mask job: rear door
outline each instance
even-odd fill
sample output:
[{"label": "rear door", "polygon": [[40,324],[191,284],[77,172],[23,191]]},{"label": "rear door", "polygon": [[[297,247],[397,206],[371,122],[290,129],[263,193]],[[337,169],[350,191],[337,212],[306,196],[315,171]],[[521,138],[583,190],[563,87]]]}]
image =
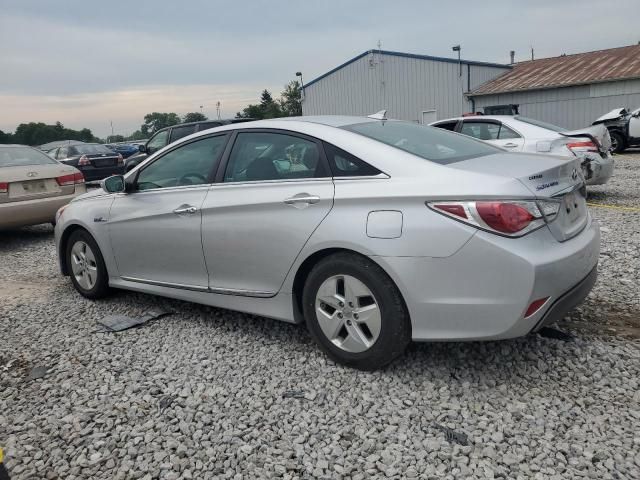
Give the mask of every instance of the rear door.
[{"label": "rear door", "polygon": [[496,120],[483,120],[472,119],[463,121],[460,129],[460,133],[479,139],[511,151],[522,151],[524,144],[524,138],[513,129]]},{"label": "rear door", "polygon": [[116,195],[110,211],[109,221],[109,232],[115,258],[121,276],[127,280],[197,290],[206,290],[208,285],[208,274],[203,255],[201,236],[202,206],[228,137],[223,134],[198,139],[179,145],[141,168],[137,176],[136,189],[130,193]]},{"label": "rear door", "polygon": [[252,296],[273,296],[278,292],[288,272],[307,240],[333,207],[334,185],[320,144],[317,140],[295,133],[279,130],[242,130],[234,135],[232,146],[217,177],[218,183],[211,187],[203,204],[202,237],[205,258],[209,271],[209,286],[214,292]]}]

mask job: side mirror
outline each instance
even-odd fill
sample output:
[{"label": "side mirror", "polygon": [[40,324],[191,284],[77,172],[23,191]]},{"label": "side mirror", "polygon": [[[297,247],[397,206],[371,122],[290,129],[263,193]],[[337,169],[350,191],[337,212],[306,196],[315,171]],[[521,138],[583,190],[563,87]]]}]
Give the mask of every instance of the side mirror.
[{"label": "side mirror", "polygon": [[102,180],[101,180],[100,184],[103,190],[109,193],[117,193],[125,191],[125,179],[123,175],[114,175]]},{"label": "side mirror", "polygon": [[138,151],[141,153],[145,153],[146,151],[146,146],[143,144],[139,144],[138,147]]}]

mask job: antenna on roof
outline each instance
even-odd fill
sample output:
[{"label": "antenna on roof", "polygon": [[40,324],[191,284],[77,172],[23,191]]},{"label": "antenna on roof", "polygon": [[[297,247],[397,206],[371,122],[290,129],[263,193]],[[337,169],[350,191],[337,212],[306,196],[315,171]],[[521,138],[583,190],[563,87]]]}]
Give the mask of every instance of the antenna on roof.
[{"label": "antenna on roof", "polygon": [[368,116],[366,117],[372,119],[377,120],[387,120],[386,115],[387,110],[382,110],[374,114]]}]

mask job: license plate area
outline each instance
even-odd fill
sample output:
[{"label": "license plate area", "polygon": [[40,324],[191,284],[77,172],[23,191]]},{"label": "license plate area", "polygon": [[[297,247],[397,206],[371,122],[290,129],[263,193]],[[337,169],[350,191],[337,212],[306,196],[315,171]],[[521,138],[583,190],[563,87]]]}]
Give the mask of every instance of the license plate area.
[{"label": "license plate area", "polygon": [[37,179],[39,180],[34,180],[14,182],[9,184],[9,199],[36,197],[47,196],[51,194],[58,194],[61,190],[54,179]]},{"label": "license plate area", "polygon": [[47,190],[46,184],[44,180],[35,180],[31,181],[22,182],[22,187],[25,193],[30,195],[35,194],[46,192]]},{"label": "license plate area", "polygon": [[116,162],[116,160],[111,158],[106,158],[108,159],[97,159],[93,160],[93,162],[94,166],[100,168],[105,167],[114,166]]}]

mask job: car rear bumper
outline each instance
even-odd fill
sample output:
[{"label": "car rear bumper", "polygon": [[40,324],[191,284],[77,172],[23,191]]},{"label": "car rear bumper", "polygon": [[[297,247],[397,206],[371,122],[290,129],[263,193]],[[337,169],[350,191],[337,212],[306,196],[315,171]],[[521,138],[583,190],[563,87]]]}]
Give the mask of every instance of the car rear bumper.
[{"label": "car rear bumper", "polygon": [[[373,257],[392,277],[401,290],[411,317],[413,339],[418,341],[441,340],[490,340],[512,338],[526,335],[547,321],[556,320],[585,298],[593,285],[599,254],[600,234],[598,224],[590,219],[584,230],[570,240],[558,242],[546,227],[519,239],[502,237],[485,232],[478,232],[457,252],[448,258]],[[547,299],[536,312],[525,318],[525,313],[529,305],[537,299]]]},{"label": "car rear bumper", "polygon": [[591,177],[586,182],[587,185],[602,185],[607,183],[613,174],[614,168],[614,161],[612,156],[609,153],[604,159],[598,155],[591,161],[590,166],[591,171],[593,172]]},{"label": "car rear bumper", "polygon": [[125,173],[125,168],[123,164],[119,166],[100,167],[88,166],[81,166],[77,167],[82,173],[84,177],[86,182],[92,181],[101,180],[110,176],[115,175],[121,175]]},{"label": "car rear bumper", "polygon": [[76,185],[75,194],[23,201],[20,201],[0,204],[0,228],[10,228],[54,222],[57,210],[61,207],[67,204],[76,196],[85,192],[86,190],[84,186]]}]

